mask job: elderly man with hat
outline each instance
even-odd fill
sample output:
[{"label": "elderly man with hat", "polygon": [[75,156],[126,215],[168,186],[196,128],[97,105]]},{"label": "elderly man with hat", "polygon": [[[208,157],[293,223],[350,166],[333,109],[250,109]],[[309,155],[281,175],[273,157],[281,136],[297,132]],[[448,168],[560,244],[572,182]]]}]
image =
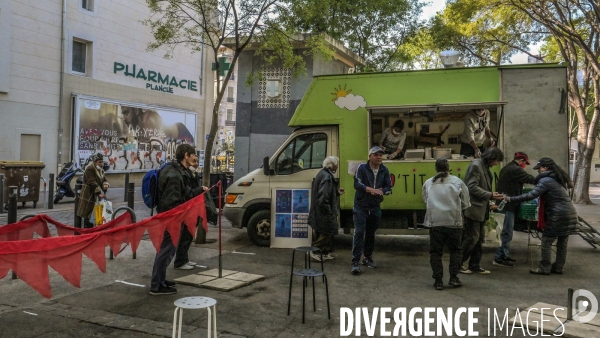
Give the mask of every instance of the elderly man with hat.
[{"label": "elderly man with hat", "polygon": [[354,187],[356,191],[354,200],[353,215],[354,225],[355,229],[354,233],[352,255],[352,274],[360,274],[359,263],[371,268],[376,268],[377,266],[372,257],[374,248],[375,236],[381,217],[381,210],[380,205],[383,200],[383,196],[391,193],[392,184],[389,171],[386,166],[382,164],[384,150],[378,146],[374,146],[369,151],[369,160],[365,163],[360,164],[356,171],[354,179]]},{"label": "elderly man with hat", "polygon": [[[525,171],[526,166],[530,164],[528,156],[523,152],[516,152],[512,161],[505,165],[500,172],[498,184],[498,192],[508,196],[520,196],[523,192],[524,183],[533,184],[536,178]],[[496,252],[493,265],[505,267],[514,267],[516,262],[513,258],[509,257],[509,253],[510,243],[513,237],[514,221],[520,206],[520,202],[508,202],[502,211],[505,215],[501,236],[501,245]]]},{"label": "elderly man with hat", "polygon": [[90,157],[90,164],[85,169],[83,177],[83,186],[82,188],[76,215],[83,218],[85,228],[90,228],[94,226],[90,221],[96,200],[104,198],[109,185],[105,176],[103,155],[99,153]]}]

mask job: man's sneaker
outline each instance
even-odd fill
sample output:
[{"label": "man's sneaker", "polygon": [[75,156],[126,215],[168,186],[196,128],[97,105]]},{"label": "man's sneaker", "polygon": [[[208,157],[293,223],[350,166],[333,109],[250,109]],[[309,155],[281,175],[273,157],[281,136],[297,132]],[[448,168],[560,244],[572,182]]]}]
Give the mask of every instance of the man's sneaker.
[{"label": "man's sneaker", "polygon": [[548,275],[552,274],[549,272],[545,272],[539,268],[534,269],[530,270],[531,275],[532,274],[541,275]]},{"label": "man's sneaker", "polygon": [[189,261],[185,264],[187,265],[191,265],[190,266],[194,267],[198,264],[195,262]]},{"label": "man's sneaker", "polygon": [[[321,255],[319,254],[315,254],[317,253],[310,252],[310,257],[319,262],[323,261],[321,259]],[[323,257],[324,259],[324,256]]]},{"label": "man's sneaker", "polygon": [[357,262],[353,262],[355,263],[352,263],[352,267],[351,272],[352,274],[357,275],[361,273],[361,271],[359,267],[359,264]]},{"label": "man's sneaker", "polygon": [[517,262],[516,260],[512,258],[507,256],[507,257],[504,258],[504,260],[508,262],[513,263],[513,264]]},{"label": "man's sneaker", "polygon": [[370,268],[377,268],[377,264],[374,262],[372,258],[364,258],[361,262],[361,264],[366,266]]},{"label": "man's sneaker", "polygon": [[185,264],[179,267],[175,267],[176,270],[190,270],[194,269],[194,266],[188,265],[189,264]]},{"label": "man's sneaker", "polygon": [[174,288],[176,286],[176,282],[173,281],[165,280],[164,283],[167,287],[171,287]]},{"label": "man's sneaker", "polygon": [[490,271],[482,268],[480,267],[476,269],[472,269],[472,272],[482,274],[490,274]]},{"label": "man's sneaker", "polygon": [[323,255],[323,260],[331,260],[335,258],[335,256],[333,256],[330,254],[325,254],[327,255]]},{"label": "man's sneaker", "polygon": [[463,285],[459,278],[457,277],[451,277],[449,281],[448,285],[456,287],[461,287]]},{"label": "man's sneaker", "polygon": [[150,291],[150,295],[156,295],[154,296],[163,295],[167,295],[176,294],[177,292],[178,291],[174,288],[170,287],[162,287],[162,286],[156,291]]},{"label": "man's sneaker", "polygon": [[441,280],[436,280],[433,285],[436,290],[441,290],[445,289],[443,287],[443,281]]},{"label": "man's sneaker", "polygon": [[460,273],[466,274],[470,274],[473,272],[467,268],[463,265],[461,265],[460,269]]},{"label": "man's sneaker", "polygon": [[506,260],[500,260],[494,259],[493,264],[493,265],[498,266],[506,267],[511,268],[515,266],[514,264]]},{"label": "man's sneaker", "polygon": [[556,270],[553,268],[552,267],[551,272],[552,274],[556,274],[561,275],[563,274],[563,272],[561,269],[560,271]]}]

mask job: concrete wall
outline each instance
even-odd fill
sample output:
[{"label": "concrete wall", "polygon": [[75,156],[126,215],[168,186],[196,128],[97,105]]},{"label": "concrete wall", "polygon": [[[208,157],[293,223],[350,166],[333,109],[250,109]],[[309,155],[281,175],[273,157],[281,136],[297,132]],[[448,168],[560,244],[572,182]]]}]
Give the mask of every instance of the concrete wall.
[{"label": "concrete wall", "polygon": [[[267,65],[258,57],[254,55],[254,51],[246,51],[239,56],[236,116],[236,147],[234,179],[238,179],[255,169],[261,167],[264,156],[272,156],[294,129],[287,126],[312,80],[312,77],[317,75],[347,73],[349,66],[337,60],[323,61],[322,59],[303,56],[306,66],[305,73],[291,80],[289,106],[285,108],[258,108],[258,99],[259,85],[257,80],[250,87],[245,84],[249,74],[260,71],[264,68],[276,68],[283,67],[279,64]],[[303,50],[296,50],[297,55]]]},{"label": "concrete wall", "polygon": [[61,25],[61,0],[0,0],[0,156],[0,160],[16,161],[20,159],[21,134],[36,134],[41,136],[40,160],[46,164],[46,169],[41,173],[45,177],[56,167],[57,129],[57,122],[60,85],[60,47]]}]

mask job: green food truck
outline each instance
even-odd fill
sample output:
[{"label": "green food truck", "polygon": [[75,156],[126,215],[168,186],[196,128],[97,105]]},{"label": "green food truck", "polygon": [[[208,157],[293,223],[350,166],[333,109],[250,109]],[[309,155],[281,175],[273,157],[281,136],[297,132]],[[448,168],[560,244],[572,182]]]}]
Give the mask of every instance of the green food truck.
[{"label": "green food truck", "polygon": [[[382,206],[383,216],[377,235],[410,234],[428,234],[422,225],[425,207],[421,194],[423,182],[436,174],[434,166],[436,156],[449,158],[452,174],[462,178],[472,160],[459,155],[465,115],[475,109],[489,109],[491,118],[489,126],[498,146],[505,154],[505,162],[511,160],[516,151],[526,152],[534,164],[540,157],[552,157],[562,168],[567,168],[569,157],[566,67],[560,64],[530,64],[484,67],[451,68],[428,70],[318,76],[314,78],[289,123],[295,130],[273,155],[264,159],[263,167],[252,171],[227,188],[224,215],[235,227],[247,227],[250,238],[257,245],[269,246],[271,230],[271,202],[273,189],[309,189],[326,156],[340,157],[340,165],[336,176],[346,193],[340,197],[341,225],[347,233],[352,227],[352,212],[354,195],[353,180],[354,172],[358,164],[366,162],[369,148],[378,144],[381,133],[399,119],[404,122],[406,137],[404,159],[383,160],[392,175],[393,188],[391,195],[385,196]],[[492,168],[496,183],[502,163]],[[526,168],[533,174],[532,165]]]}]

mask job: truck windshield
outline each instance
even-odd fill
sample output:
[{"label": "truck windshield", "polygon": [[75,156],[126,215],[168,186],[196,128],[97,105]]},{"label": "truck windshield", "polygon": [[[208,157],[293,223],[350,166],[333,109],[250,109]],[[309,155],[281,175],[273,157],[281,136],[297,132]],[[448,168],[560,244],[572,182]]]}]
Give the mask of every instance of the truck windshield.
[{"label": "truck windshield", "polygon": [[276,174],[281,175],[289,175],[303,170],[312,169],[321,169],[322,163],[326,156],[327,142],[327,136],[325,133],[302,134],[293,139],[279,155],[276,162]]}]

